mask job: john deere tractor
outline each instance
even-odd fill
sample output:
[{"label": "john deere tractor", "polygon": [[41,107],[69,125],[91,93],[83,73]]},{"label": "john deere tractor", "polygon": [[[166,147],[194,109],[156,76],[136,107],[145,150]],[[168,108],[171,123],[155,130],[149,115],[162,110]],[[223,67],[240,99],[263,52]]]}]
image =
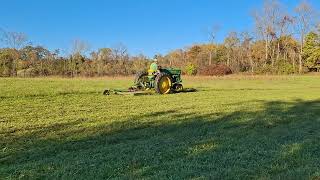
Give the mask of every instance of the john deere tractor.
[{"label": "john deere tractor", "polygon": [[183,88],[181,76],[181,71],[180,69],[172,68],[158,68],[160,69],[156,72],[150,72],[143,71],[136,74],[135,80],[135,84],[134,88],[138,89],[139,90],[146,90],[153,89],[159,94],[167,94],[171,92],[179,92],[183,90]]}]

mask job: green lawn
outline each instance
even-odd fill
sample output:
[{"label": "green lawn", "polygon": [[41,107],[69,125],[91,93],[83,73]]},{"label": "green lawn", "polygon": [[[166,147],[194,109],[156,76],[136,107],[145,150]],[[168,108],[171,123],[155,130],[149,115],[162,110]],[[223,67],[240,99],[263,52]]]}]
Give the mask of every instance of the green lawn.
[{"label": "green lawn", "polygon": [[132,84],[131,78],[103,79],[66,79],[58,78],[14,79],[6,78],[0,79],[0,179],[45,179],[130,179],[135,178],[158,179],[198,179],[320,179],[320,76],[246,77],[232,76],[224,78],[185,78],[184,86],[197,88],[199,92],[164,95],[128,96],[103,96],[102,91],[107,87],[112,88],[127,87]]}]

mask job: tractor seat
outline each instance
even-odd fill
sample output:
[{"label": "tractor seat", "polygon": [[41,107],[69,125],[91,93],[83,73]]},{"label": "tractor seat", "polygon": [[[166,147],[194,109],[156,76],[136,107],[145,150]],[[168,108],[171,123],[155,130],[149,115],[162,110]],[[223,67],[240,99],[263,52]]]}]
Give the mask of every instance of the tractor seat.
[{"label": "tractor seat", "polygon": [[156,71],[149,69],[148,71],[148,75],[151,76],[155,75]]}]

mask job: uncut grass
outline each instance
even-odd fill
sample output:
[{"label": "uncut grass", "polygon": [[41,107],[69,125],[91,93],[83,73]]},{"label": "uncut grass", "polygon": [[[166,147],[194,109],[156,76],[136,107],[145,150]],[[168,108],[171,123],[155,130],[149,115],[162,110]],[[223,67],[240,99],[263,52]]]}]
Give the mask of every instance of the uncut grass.
[{"label": "uncut grass", "polygon": [[318,93],[320,89],[320,79],[316,76],[256,77],[242,77],[233,76],[226,78],[199,78],[185,77],[185,87],[195,87],[200,91],[193,93],[186,93],[161,96],[157,95],[133,97],[129,96],[101,96],[103,89],[126,87],[132,84],[132,80],[128,78],[107,79],[72,79],[50,78],[24,79],[0,79],[0,178],[23,178],[27,179],[42,178],[61,178],[66,179],[111,178],[225,178],[229,179],[240,178],[287,178],[291,179],[316,178],[320,177],[320,132],[320,99]]}]

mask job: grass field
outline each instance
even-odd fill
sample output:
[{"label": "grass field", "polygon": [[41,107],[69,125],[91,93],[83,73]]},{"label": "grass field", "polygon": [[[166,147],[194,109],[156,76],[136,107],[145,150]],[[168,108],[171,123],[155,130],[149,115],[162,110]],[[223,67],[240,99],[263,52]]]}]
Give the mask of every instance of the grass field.
[{"label": "grass field", "polygon": [[107,87],[112,88],[127,87],[132,84],[131,78],[79,79],[46,78],[26,79],[14,79],[6,78],[0,79],[0,179],[44,179],[130,179],[134,178],[159,179],[211,178],[220,179],[320,179],[320,76],[251,77],[247,76],[232,76],[223,78],[189,77],[184,80],[185,87],[196,87],[199,92],[166,95],[130,96],[102,96],[102,91]]}]

